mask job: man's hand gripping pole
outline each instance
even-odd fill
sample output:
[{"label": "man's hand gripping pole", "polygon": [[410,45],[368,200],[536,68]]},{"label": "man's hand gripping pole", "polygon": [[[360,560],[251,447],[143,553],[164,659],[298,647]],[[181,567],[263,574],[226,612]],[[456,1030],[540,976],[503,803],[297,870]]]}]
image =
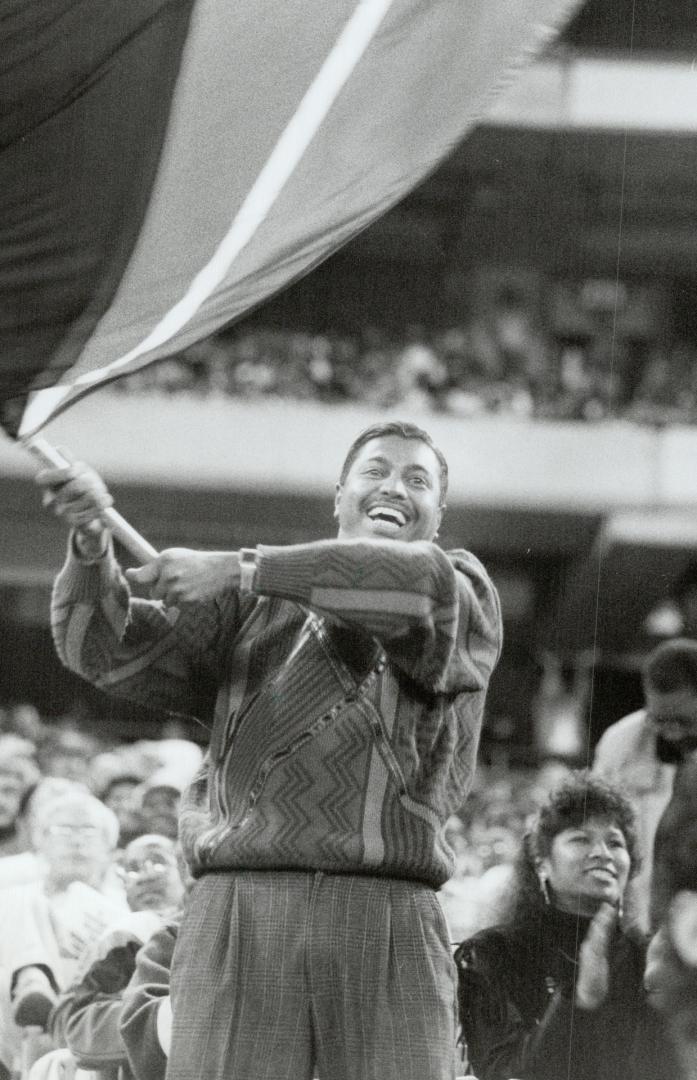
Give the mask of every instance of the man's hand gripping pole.
[{"label": "man's hand gripping pole", "polygon": [[[112,506],[100,511],[100,516],[115,538],[143,565],[158,557],[158,551],[122,517]],[[42,436],[34,435],[22,440],[22,445],[36,457],[44,466],[63,468],[70,465],[70,461],[64,456]]]}]

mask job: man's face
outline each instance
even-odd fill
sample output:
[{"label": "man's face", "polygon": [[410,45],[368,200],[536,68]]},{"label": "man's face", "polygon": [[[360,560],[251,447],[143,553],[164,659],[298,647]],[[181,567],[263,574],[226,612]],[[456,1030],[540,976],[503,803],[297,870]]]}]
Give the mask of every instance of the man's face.
[{"label": "man's face", "polygon": [[440,503],[440,468],[438,459],[432,449],[419,439],[391,435],[372,439],[361,447],[343,484],[336,485],[335,514],[339,522],[338,536],[342,539],[371,538],[410,541],[433,540],[438,530],[442,514]]},{"label": "man's face", "polygon": [[646,710],[658,736],[677,747],[688,749],[697,748],[697,690],[686,688],[665,692],[660,692],[648,685],[645,690]]}]

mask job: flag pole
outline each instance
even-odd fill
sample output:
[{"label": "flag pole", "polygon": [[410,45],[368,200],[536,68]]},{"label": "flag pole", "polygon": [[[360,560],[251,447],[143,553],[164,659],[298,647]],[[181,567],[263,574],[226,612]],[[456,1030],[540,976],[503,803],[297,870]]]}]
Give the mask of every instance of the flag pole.
[{"label": "flag pole", "polygon": [[[139,533],[111,506],[99,512],[99,516],[118,541],[143,564],[149,562],[158,556],[158,551]],[[68,466],[72,463],[58,450],[42,436],[34,435],[21,440],[22,445],[38,459],[43,465],[60,468]]]}]

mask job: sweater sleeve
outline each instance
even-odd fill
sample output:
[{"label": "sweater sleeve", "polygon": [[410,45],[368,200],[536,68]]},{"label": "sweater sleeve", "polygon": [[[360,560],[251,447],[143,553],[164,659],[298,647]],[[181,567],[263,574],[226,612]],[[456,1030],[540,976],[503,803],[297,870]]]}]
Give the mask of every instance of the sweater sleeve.
[{"label": "sweater sleeve", "polygon": [[170,924],[154,934],[138,954],[134,975],[125,993],[121,1021],[121,1032],[133,1073],[151,1080],[164,1080],[167,1058],[160,1041],[162,1024],[158,1022],[163,1001],[169,997],[170,983],[170,971],[177,931],[176,925]]},{"label": "sweater sleeve", "polygon": [[106,955],[91,966],[81,982],[72,987],[62,996],[51,1017],[51,1032],[58,1045],[67,1045],[80,1067],[90,1069],[122,1064],[126,1059],[125,1048],[120,1033],[122,994],[132,975],[139,943],[132,941],[126,945],[113,948]]},{"label": "sweater sleeve", "polygon": [[64,665],[103,690],[149,706],[183,714],[200,716],[205,711],[210,697],[211,673],[217,662],[216,650],[222,626],[235,627],[240,595],[235,592],[208,604],[191,605],[178,609],[166,609],[161,603],[132,597],[129,586],[115,558],[111,544],[103,557],[92,561],[81,560],[75,553],[71,537],[67,559],[55,582],[52,599],[51,621],[56,650]]},{"label": "sweater sleeve", "polygon": [[431,691],[447,693],[484,689],[500,652],[502,635],[500,608],[497,593],[481,563],[467,551],[447,554],[434,543],[369,540],[329,540],[286,547],[258,547],[254,590],[261,594],[294,600],[332,620],[376,638],[392,661],[413,679]]}]

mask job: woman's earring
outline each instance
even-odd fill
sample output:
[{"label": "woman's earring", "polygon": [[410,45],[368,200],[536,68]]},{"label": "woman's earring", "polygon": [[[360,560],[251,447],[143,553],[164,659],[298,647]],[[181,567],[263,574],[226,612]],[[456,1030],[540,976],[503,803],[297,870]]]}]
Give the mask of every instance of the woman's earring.
[{"label": "woman's earring", "polygon": [[546,905],[551,906],[551,899],[548,880],[546,876],[540,873],[539,878],[540,888]]}]

